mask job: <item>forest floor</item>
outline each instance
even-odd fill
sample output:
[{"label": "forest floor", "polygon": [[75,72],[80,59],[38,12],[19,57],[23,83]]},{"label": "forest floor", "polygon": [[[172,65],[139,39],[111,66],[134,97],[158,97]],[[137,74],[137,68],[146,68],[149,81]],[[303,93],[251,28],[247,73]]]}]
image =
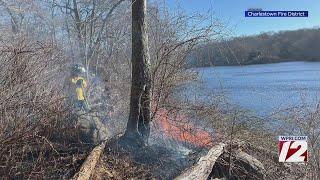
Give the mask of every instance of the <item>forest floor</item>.
[{"label": "forest floor", "polygon": [[[167,149],[156,147],[147,147],[136,153],[134,157],[129,153],[123,149],[121,149],[117,143],[115,139],[108,142],[92,174],[91,179],[112,179],[116,180],[125,179],[173,179],[195,164],[204,153],[195,154],[181,158],[177,158],[174,153]],[[244,142],[245,145],[237,147],[242,151],[250,155],[250,157],[257,159],[263,166],[265,170],[264,173],[266,179],[300,179],[304,177],[304,169],[302,164],[293,166],[279,163],[277,158],[277,154],[261,148],[256,148]],[[217,163],[221,163],[221,156],[217,161]],[[238,179],[242,179],[239,175]],[[243,167],[236,167],[240,169]],[[213,170],[214,171],[214,165]]]},{"label": "forest floor", "polygon": [[163,147],[157,146],[149,146],[138,149],[133,155],[126,150],[119,146],[117,139],[113,139],[107,143],[104,151],[95,169],[93,174],[92,179],[113,179],[117,180],[124,179],[172,179],[180,174],[182,171],[196,162],[197,158],[196,156],[179,156],[173,151],[169,149]]}]

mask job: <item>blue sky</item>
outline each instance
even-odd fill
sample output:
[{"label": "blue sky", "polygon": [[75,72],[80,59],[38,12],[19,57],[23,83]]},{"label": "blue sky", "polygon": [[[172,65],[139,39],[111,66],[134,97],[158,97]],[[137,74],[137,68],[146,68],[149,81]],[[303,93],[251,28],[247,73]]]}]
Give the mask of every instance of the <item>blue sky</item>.
[{"label": "blue sky", "polygon": [[[305,28],[320,27],[320,0],[166,0],[167,4],[171,10],[179,5],[188,13],[193,14],[191,13],[206,12],[212,8],[214,12],[214,17],[219,19],[227,25],[232,32],[231,36],[236,36],[258,34],[262,32],[286,30],[291,30]],[[293,17],[287,18],[272,17],[260,18],[245,18],[243,12],[249,8],[261,8],[264,10],[287,11],[292,10],[305,11],[309,11],[309,17],[305,18],[300,17],[298,18]]]}]

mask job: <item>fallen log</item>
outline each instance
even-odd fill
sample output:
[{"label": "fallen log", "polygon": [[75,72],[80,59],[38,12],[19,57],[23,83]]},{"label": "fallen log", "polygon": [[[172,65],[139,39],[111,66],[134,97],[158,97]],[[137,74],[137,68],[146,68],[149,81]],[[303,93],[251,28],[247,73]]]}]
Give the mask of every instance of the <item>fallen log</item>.
[{"label": "fallen log", "polygon": [[106,140],[99,145],[94,148],[86,159],[84,163],[82,165],[79,172],[74,175],[73,180],[89,180],[101,156],[104,150],[106,145]]},{"label": "fallen log", "polygon": [[179,180],[196,180],[219,179],[265,179],[265,169],[262,163],[252,156],[241,150],[241,146],[232,146],[232,152],[230,155],[230,146],[220,143],[219,145],[213,146],[205,156],[201,157],[197,163],[193,166],[174,179]]},{"label": "fallen log", "polygon": [[249,180],[258,179],[264,179],[265,177],[265,171],[264,167],[262,163],[252,156],[240,150],[233,150],[231,157],[229,153],[230,152],[225,151],[216,162],[212,169],[212,173],[210,175],[208,179],[245,179]]},{"label": "fallen log", "polygon": [[196,165],[195,165],[189,169],[187,169],[184,173],[174,179],[178,180],[207,180],[207,179],[212,171],[212,169],[218,158],[223,154],[224,150],[225,144],[221,143],[220,144],[213,146],[206,155],[200,158]]}]

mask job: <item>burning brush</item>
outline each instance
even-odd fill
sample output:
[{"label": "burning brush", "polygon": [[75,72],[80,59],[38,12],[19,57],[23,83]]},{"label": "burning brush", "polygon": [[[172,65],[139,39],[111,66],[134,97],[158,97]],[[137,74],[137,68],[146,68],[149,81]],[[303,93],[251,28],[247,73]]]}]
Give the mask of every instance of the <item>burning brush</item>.
[{"label": "burning brush", "polygon": [[159,109],[155,118],[155,123],[156,127],[159,127],[160,133],[164,135],[165,138],[168,138],[182,143],[201,148],[209,148],[213,146],[213,142],[212,137],[210,133],[192,124],[188,117],[184,115],[177,112],[169,111],[165,109]]}]

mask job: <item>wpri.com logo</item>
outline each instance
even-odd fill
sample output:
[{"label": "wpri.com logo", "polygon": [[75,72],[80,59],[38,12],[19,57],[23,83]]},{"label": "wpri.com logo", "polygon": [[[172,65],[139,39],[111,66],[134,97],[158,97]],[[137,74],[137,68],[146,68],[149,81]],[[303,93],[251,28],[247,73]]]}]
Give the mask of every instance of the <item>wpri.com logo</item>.
[{"label": "wpri.com logo", "polygon": [[308,157],[307,142],[307,136],[279,136],[279,162],[307,162]]}]

